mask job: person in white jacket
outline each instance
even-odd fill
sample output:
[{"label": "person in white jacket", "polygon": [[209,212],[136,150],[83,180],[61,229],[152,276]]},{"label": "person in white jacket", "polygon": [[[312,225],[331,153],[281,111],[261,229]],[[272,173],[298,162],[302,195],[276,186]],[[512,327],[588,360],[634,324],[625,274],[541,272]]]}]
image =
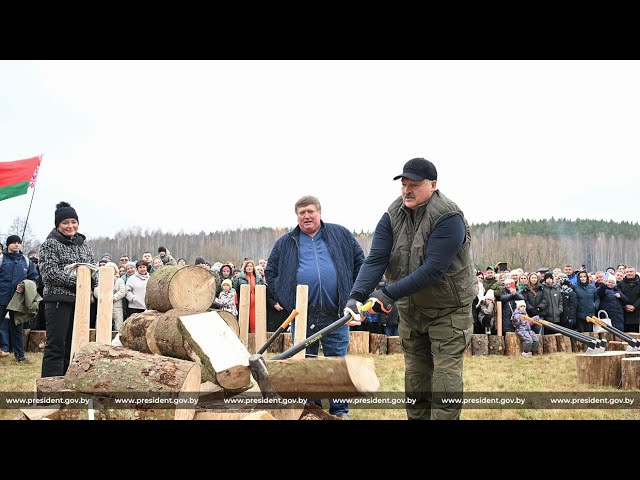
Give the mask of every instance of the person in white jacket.
[{"label": "person in white jacket", "polygon": [[127,278],[126,288],[127,292],[126,297],[129,303],[129,314],[140,313],[146,310],[145,300],[147,281],[148,283],[149,275],[147,272],[147,263],[143,260],[138,260],[136,263],[137,272],[131,277]]},{"label": "person in white jacket", "polygon": [[[124,281],[121,277],[120,279],[118,266],[113,262],[108,262],[104,266],[113,268],[115,273],[113,284],[113,312],[112,314],[113,328],[118,331],[124,320],[123,303],[126,293],[126,286]],[[97,285],[94,289],[94,296],[97,300],[99,296],[99,288]]]}]

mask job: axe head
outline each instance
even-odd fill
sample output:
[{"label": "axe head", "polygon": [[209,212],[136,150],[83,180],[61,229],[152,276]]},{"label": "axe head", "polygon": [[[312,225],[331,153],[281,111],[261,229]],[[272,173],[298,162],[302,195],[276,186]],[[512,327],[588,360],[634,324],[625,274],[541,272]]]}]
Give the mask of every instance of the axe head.
[{"label": "axe head", "polygon": [[274,388],[270,378],[265,359],[261,354],[254,354],[249,357],[249,363],[252,375],[257,383],[264,398],[277,398],[278,395]]}]

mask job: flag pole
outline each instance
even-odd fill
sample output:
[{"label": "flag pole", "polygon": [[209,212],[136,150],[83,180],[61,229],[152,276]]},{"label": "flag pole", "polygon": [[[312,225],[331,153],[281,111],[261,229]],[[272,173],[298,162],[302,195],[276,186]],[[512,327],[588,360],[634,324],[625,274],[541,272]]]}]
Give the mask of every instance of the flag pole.
[{"label": "flag pole", "polygon": [[39,169],[40,164],[42,160],[42,154],[38,157],[40,158],[40,162],[36,171],[34,180],[32,196],[30,203],[23,230],[21,238],[24,243],[24,237],[28,223],[28,221],[32,205],[36,187],[37,181],[37,176]]}]

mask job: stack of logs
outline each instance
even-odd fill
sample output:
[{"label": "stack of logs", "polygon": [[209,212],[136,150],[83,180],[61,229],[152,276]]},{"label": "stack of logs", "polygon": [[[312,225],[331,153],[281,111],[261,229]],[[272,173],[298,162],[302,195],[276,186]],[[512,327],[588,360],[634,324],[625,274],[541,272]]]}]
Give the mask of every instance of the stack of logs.
[{"label": "stack of logs", "polygon": [[[242,407],[232,410],[220,406],[223,398],[259,397],[260,393],[252,379],[248,359],[250,354],[238,335],[238,323],[232,315],[225,312],[205,311],[213,301],[215,285],[206,277],[207,288],[201,288],[201,272],[209,273],[198,267],[165,267],[151,277],[147,286],[147,306],[156,308],[131,316],[120,328],[121,347],[91,342],[77,351],[64,377],[53,377],[37,380],[37,395],[66,394],[90,400],[91,408],[80,408],[73,404],[60,406],[53,409],[23,409],[27,418],[96,419],[257,419],[336,419],[305,408],[305,403],[273,404],[254,404],[254,398]],[[290,398],[336,393],[346,396],[364,395],[379,389],[372,358],[353,357],[339,358],[294,358],[268,362],[271,381],[277,393]],[[140,398],[140,406],[117,407],[123,398],[131,401]],[[165,408],[154,408],[153,403],[163,403]]]}]

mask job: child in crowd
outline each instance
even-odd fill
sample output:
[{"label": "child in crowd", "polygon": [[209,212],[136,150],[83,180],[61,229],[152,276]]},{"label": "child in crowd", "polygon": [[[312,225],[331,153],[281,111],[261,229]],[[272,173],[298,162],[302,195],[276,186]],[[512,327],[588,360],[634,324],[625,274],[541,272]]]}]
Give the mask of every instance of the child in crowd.
[{"label": "child in crowd", "polygon": [[491,330],[494,325],[495,301],[495,295],[493,290],[489,289],[484,297],[478,305],[478,319],[484,329],[485,333],[489,335],[491,334]]},{"label": "child in crowd", "polygon": [[[527,316],[526,303],[524,300],[516,300],[515,302],[517,307],[512,314],[511,320],[517,335],[521,338],[523,346],[523,351],[522,356],[527,357],[532,356],[532,350],[536,350],[538,343],[538,336],[531,328],[531,323],[523,319],[522,316]],[[540,318],[537,316],[532,318],[536,320]]]},{"label": "child in crowd", "polygon": [[214,302],[214,304],[219,305],[221,309],[230,313],[237,317],[238,313],[236,305],[236,291],[232,287],[232,283],[230,279],[225,279],[222,283],[222,289],[219,295]]}]

